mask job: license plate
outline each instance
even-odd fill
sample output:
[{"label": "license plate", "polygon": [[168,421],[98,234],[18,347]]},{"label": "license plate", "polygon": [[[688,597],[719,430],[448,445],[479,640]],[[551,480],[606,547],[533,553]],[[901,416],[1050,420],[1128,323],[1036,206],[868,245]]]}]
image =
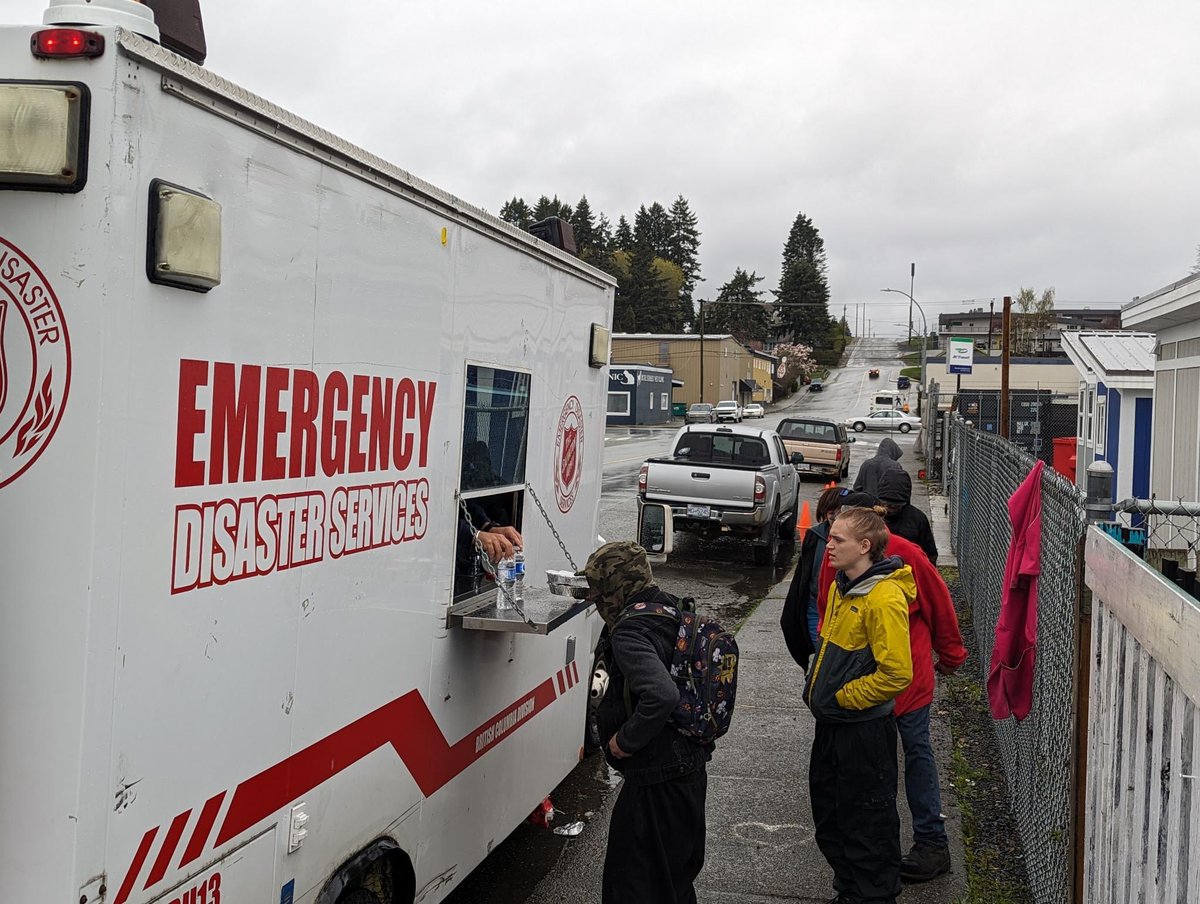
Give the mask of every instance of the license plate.
[{"label": "license plate", "polygon": [[811,470],[811,465],[807,463],[800,463],[795,466],[798,471],[806,471],[806,472]]},{"label": "license plate", "polygon": [[693,518],[704,518],[706,519],[711,517],[711,510],[710,506],[704,505],[697,505],[689,504],[687,507],[687,516]]}]

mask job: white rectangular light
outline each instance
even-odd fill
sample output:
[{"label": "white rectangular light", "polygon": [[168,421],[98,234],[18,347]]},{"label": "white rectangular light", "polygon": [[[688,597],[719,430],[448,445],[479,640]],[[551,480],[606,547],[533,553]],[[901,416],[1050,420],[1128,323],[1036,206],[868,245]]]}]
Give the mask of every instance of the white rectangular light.
[{"label": "white rectangular light", "polygon": [[71,84],[0,83],[0,186],[72,192],[83,188],[86,162],[86,134],[83,126],[86,94],[83,86]]},{"label": "white rectangular light", "polygon": [[600,369],[609,363],[609,351],[610,331],[602,325],[597,323],[592,323],[589,352],[589,366]]},{"label": "white rectangular light", "polygon": [[152,184],[151,193],[149,274],[152,281],[205,292],[221,283],[221,205],[210,198],[155,179]]}]

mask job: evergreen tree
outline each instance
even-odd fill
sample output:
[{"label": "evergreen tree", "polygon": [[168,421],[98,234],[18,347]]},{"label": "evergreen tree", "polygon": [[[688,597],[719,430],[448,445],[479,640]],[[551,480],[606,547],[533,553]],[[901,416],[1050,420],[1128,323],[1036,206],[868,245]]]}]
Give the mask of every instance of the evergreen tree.
[{"label": "evergreen tree", "polygon": [[824,242],[810,218],[800,212],[793,223],[783,253],[783,271],[787,272],[796,262],[803,260],[812,265],[824,280],[827,270]]},{"label": "evergreen tree", "polygon": [[674,230],[670,214],[659,202],[653,202],[649,208],[642,208],[646,215],[645,223],[647,232],[646,236],[656,257],[672,260],[672,238]]},{"label": "evergreen tree", "polygon": [[613,233],[611,223],[605,214],[601,213],[595,228],[595,247],[598,256],[606,255],[611,253],[613,241]]},{"label": "evergreen tree", "polygon": [[771,321],[769,308],[762,298],[763,292],[755,288],[764,278],[737,268],[732,278],[720,288],[716,299],[705,311],[704,329],[706,333],[730,333],[741,342],[767,339],[771,329]]},{"label": "evergreen tree", "polygon": [[570,206],[560,201],[556,194],[552,199],[542,194],[532,212],[533,222],[539,222],[549,217],[554,216],[570,221],[573,212]]},{"label": "evergreen tree", "polygon": [[683,275],[683,281],[680,291],[680,304],[684,324],[691,325],[694,321],[693,293],[698,282],[702,281],[699,275],[700,269],[698,254],[701,234],[697,228],[698,219],[691,210],[685,198],[680,194],[670,209],[671,233],[669,243],[668,258],[680,267]]},{"label": "evergreen tree", "polygon": [[511,200],[507,202],[501,207],[499,215],[501,219],[514,225],[525,231],[534,222],[531,209],[523,199],[514,196]]},{"label": "evergreen tree", "polygon": [[823,276],[814,264],[801,258],[784,271],[776,296],[778,304],[776,322],[777,335],[816,349],[826,346],[831,318],[828,312],[828,290]]},{"label": "evergreen tree", "polygon": [[587,254],[594,250],[596,242],[596,228],[593,215],[585,194],[583,195],[576,206],[570,221],[573,228],[577,249],[580,256],[586,259]]},{"label": "evergreen tree", "polygon": [[628,251],[632,249],[634,245],[634,239],[633,232],[625,216],[620,215],[613,240],[612,251]]}]

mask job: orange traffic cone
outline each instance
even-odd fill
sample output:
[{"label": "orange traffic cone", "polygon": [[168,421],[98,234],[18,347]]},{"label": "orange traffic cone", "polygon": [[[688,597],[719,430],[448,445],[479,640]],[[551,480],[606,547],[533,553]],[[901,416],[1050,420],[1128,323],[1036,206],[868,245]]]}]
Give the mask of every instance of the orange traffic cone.
[{"label": "orange traffic cone", "polygon": [[797,524],[797,541],[802,542],[808,529],[812,527],[812,519],[809,502],[806,499],[802,504],[800,515]]}]

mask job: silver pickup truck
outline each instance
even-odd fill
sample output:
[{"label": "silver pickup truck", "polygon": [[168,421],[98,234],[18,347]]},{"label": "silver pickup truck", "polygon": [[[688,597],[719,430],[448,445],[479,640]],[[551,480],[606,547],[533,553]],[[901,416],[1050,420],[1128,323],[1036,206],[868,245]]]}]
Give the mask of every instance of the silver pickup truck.
[{"label": "silver pickup truck", "polygon": [[669,504],[674,530],[693,532],[708,540],[726,532],[752,540],[756,564],[775,564],[781,544],[794,542],[797,517],[798,478],[795,465],[804,461],[799,452],[789,456],[775,431],[737,426],[700,424],[681,427],[672,441],[670,457],[648,459],[640,468],[638,491],[640,503]]}]

